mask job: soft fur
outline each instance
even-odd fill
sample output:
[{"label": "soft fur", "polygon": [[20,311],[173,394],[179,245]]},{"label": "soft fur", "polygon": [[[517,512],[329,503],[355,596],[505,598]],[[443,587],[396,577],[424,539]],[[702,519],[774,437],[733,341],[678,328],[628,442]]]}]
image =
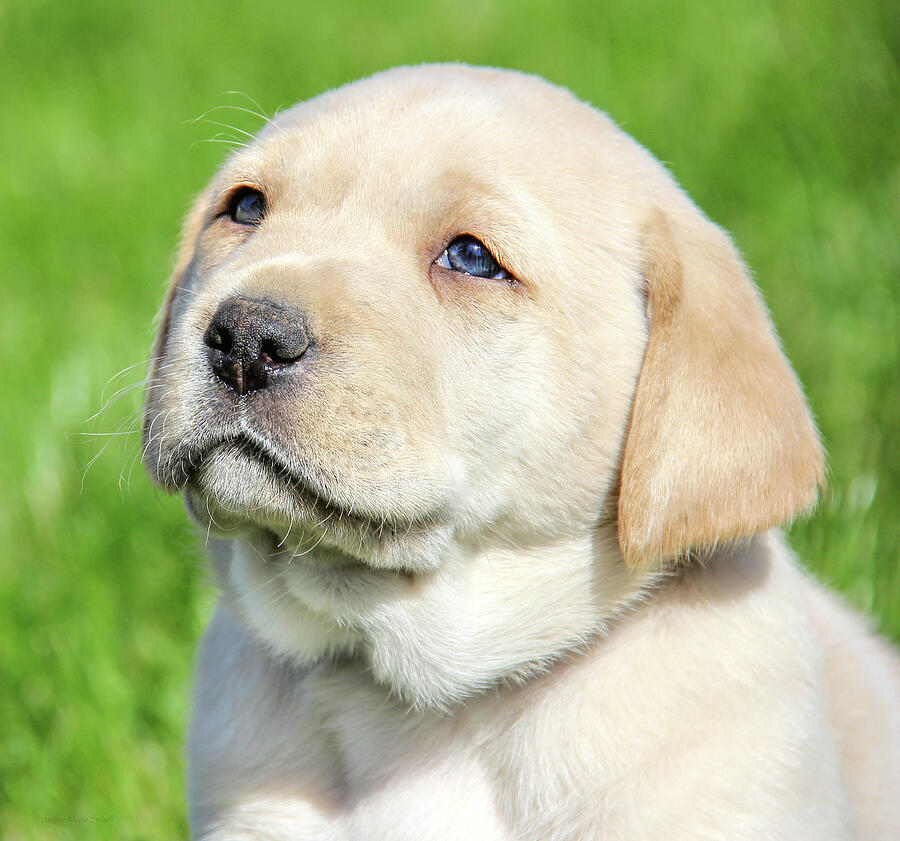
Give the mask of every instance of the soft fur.
[{"label": "soft fur", "polygon": [[[189,511],[210,537],[223,596],[201,648],[189,748],[190,817],[193,835],[203,839],[754,839],[888,839],[900,828],[900,672],[894,652],[796,566],[776,527],[814,505],[824,462],[815,427],[759,297],[727,236],[702,215],[655,160],[604,116],[557,87],[518,73],[452,65],[394,69],[311,100],[280,115],[223,166],[190,215],[154,351],[144,429],[146,465],[159,484],[184,493]],[[277,301],[303,311],[311,349],[267,387],[240,396],[212,375],[203,336],[220,304],[235,295]],[[514,280],[483,280],[446,269],[436,261],[460,233],[481,238]],[[261,189],[269,207],[259,226],[238,225],[225,210],[240,184]]]}]

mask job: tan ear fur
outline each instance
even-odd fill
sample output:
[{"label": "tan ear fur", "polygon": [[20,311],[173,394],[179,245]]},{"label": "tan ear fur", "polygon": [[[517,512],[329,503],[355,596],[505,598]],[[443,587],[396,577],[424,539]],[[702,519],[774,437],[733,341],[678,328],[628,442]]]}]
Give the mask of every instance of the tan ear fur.
[{"label": "tan ear fur", "polygon": [[184,221],[178,251],[167,291],[158,318],[158,328],[153,344],[148,375],[148,381],[153,375],[156,364],[162,352],[168,329],[172,303],[184,275],[190,266],[194,257],[196,241],[206,221],[208,198],[206,190],[194,202]]},{"label": "tan ear fur", "polygon": [[153,342],[146,379],[144,416],[142,430],[142,446],[146,449],[151,426],[156,416],[147,410],[151,391],[155,387],[157,370],[163,355],[170,322],[172,307],[179,287],[194,258],[196,241],[205,224],[208,197],[205,192],[196,200],[186,218],[182,230],[181,239],[172,274],[162,307],[158,317],[158,326]]},{"label": "tan ear fur", "polygon": [[618,505],[619,542],[626,562],[632,566],[665,560],[781,525],[813,505],[824,476],[824,458],[819,438],[796,377],[781,350],[764,305],[726,234],[696,212],[669,218],[657,210],[644,230],[644,275],[647,286],[650,331],[623,456]]}]

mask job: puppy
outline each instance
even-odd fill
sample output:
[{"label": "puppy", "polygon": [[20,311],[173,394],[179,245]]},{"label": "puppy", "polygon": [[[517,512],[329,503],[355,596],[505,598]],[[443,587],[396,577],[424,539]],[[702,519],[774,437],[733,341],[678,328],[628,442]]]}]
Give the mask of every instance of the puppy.
[{"label": "puppy", "polygon": [[727,236],[700,213],[660,164],[604,116],[557,87],[518,73],[454,65],[395,69],[305,102],[280,115],[226,162],[189,215],[153,354],[144,425],[145,464],[157,484],[184,494],[188,511],[211,538],[222,598],[199,652],[188,770],[191,832],[199,839],[791,839],[888,839],[900,831],[900,668],[893,652],[796,565],[776,528],[815,504],[824,458],[805,400],[758,295]]}]

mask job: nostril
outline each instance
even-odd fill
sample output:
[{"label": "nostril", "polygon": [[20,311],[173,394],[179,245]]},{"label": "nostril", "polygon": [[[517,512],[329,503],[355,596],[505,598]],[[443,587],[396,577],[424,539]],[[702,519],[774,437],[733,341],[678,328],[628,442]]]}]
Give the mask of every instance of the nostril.
[{"label": "nostril", "polygon": [[207,346],[226,355],[231,352],[233,345],[233,334],[226,328],[220,324],[213,322],[207,330],[204,336],[204,341]]},{"label": "nostril", "polygon": [[284,352],[274,340],[263,340],[260,346],[260,355],[266,363],[277,365],[284,365],[289,364],[297,357],[286,355]]},{"label": "nostril", "polygon": [[261,340],[259,348],[260,354],[264,359],[275,365],[287,365],[296,361],[303,355],[308,346],[308,340],[304,331],[299,330],[289,331],[284,331],[279,335],[272,336]]}]

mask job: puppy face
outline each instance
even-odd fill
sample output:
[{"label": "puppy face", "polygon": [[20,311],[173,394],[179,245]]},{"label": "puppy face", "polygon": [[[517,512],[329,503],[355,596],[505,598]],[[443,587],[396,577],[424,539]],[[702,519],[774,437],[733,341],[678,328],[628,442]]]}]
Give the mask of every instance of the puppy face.
[{"label": "puppy face", "polygon": [[[518,675],[595,633],[666,560],[688,550],[773,526],[812,501],[822,461],[805,405],[753,289],[725,237],[700,215],[651,157],[601,115],[562,90],[521,74],[461,67],[422,67],[390,71],[309,101],[282,114],[223,166],[190,215],[155,349],[144,426],[145,463],[156,482],[184,493],[188,509],[202,527],[238,540],[221,563],[223,586],[249,625],[280,650],[311,658],[335,651],[364,655],[382,678],[417,703],[459,696],[502,677]],[[423,688],[432,669],[454,671]]]}]

